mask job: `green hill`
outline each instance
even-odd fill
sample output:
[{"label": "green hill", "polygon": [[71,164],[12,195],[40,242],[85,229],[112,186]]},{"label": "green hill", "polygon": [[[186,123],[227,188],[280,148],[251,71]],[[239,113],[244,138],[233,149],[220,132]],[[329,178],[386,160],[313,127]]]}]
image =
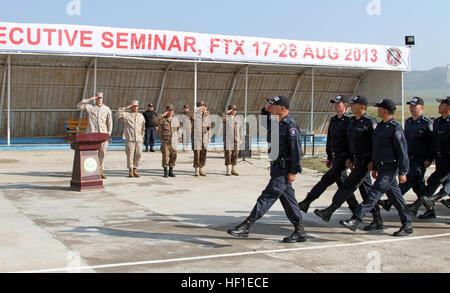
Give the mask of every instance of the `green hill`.
[{"label": "green hill", "polygon": [[447,86],[447,69],[446,65],[441,67],[437,67],[427,71],[417,71],[405,72],[404,77],[404,82],[405,98],[409,99],[414,96],[419,96],[423,98],[430,98],[441,97],[445,95],[450,95],[450,87]]}]

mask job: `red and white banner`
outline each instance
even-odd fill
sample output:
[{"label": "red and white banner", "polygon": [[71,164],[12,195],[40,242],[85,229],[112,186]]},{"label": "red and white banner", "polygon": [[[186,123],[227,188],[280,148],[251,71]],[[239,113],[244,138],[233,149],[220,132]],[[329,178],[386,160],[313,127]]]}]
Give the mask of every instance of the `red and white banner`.
[{"label": "red and white banner", "polygon": [[156,57],[248,62],[293,64],[374,69],[404,71],[409,71],[411,67],[410,60],[410,48],[389,46],[342,43],[316,42],[221,35],[168,31],[114,28],[90,26],[47,24],[0,23],[0,51],[68,53]]}]

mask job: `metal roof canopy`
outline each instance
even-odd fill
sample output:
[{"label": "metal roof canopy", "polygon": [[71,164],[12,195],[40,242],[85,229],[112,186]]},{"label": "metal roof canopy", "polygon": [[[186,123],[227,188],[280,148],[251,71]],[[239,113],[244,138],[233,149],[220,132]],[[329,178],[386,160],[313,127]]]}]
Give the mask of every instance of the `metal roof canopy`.
[{"label": "metal roof canopy", "polygon": [[[389,97],[399,104],[404,104],[403,89],[403,72],[357,68],[222,61],[93,55],[42,53],[0,52],[0,65],[4,66],[1,91],[0,118],[2,136],[5,131],[3,112],[5,89],[7,89],[7,143],[10,144],[11,133],[18,137],[49,136],[63,136],[63,121],[69,112],[78,115],[79,110],[74,107],[82,98],[86,98],[98,90],[105,92],[105,102],[113,111],[136,97],[144,107],[151,100],[158,108],[170,102],[179,110],[185,104],[196,103],[198,96],[207,103],[212,113],[221,113],[229,103],[235,104],[247,114],[258,114],[268,96],[285,95],[291,99],[291,113],[302,129],[308,128],[311,133],[323,133],[330,117],[334,115],[329,99],[339,94],[350,96],[360,94],[368,97],[370,103],[376,102],[382,97]],[[113,135],[120,135],[121,127],[115,118]],[[11,108],[11,95],[13,99],[14,108]],[[402,106],[402,119],[404,115]]]}]

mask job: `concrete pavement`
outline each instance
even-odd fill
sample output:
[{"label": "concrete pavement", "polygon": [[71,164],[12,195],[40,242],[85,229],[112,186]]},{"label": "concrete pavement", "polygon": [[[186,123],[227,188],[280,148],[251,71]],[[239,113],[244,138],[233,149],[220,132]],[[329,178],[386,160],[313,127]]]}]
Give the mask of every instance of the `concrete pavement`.
[{"label": "concrete pavement", "polygon": [[[104,181],[105,191],[80,193],[69,190],[73,155],[71,150],[51,151],[0,151],[0,272],[55,270],[65,272],[69,268],[83,267],[82,272],[302,272],[450,272],[450,254],[448,249],[450,242],[450,211],[440,204],[436,205],[438,216],[436,220],[414,220],[415,234],[401,239],[390,236],[400,225],[395,209],[382,213],[386,227],[385,231],[368,233],[360,230],[354,233],[340,226],[337,221],[350,217],[347,206],[340,208],[328,225],[311,213],[316,208],[323,208],[329,204],[336,187],[332,186],[311,208],[304,218],[308,239],[306,243],[286,244],[279,242],[293,230],[279,202],[274,205],[267,215],[255,224],[248,239],[235,239],[227,234],[226,230],[241,222],[248,215],[269,177],[267,159],[249,159],[255,165],[241,164],[237,167],[242,176],[226,177],[223,153],[209,153],[206,166],[207,177],[194,177],[192,165],[193,153],[179,152],[175,178],[162,178],[161,152],[143,153],[141,178],[127,178],[126,159],[124,151],[108,151],[106,159],[105,173],[109,178]],[[308,191],[320,178],[321,174],[306,169],[294,183],[297,200],[303,199]],[[416,198],[410,191],[406,196],[408,203]]]}]

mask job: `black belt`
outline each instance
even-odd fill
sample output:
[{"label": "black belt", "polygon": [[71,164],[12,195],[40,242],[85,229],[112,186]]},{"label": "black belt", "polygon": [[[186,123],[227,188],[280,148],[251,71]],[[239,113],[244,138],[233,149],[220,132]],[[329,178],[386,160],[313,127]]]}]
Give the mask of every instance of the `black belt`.
[{"label": "black belt", "polygon": [[448,152],[436,152],[436,154],[438,157],[442,157],[446,155],[450,155],[450,151],[446,151]]},{"label": "black belt", "polygon": [[352,157],[356,159],[366,157],[372,156],[372,153],[363,153],[361,154],[352,154]]},{"label": "black belt", "polygon": [[374,164],[378,166],[382,166],[390,164],[395,163],[398,161],[396,160],[391,160],[389,161],[375,161]]},{"label": "black belt", "polygon": [[284,158],[282,157],[270,162],[270,164],[271,166],[275,164],[281,165],[279,166],[282,168],[286,168],[286,163],[291,161],[290,158]]},{"label": "black belt", "polygon": [[413,155],[409,156],[409,159],[421,159],[426,160],[426,157],[420,156],[411,156]]},{"label": "black belt", "polygon": [[348,157],[348,153],[346,152],[332,152],[332,156],[333,158],[342,157]]}]

